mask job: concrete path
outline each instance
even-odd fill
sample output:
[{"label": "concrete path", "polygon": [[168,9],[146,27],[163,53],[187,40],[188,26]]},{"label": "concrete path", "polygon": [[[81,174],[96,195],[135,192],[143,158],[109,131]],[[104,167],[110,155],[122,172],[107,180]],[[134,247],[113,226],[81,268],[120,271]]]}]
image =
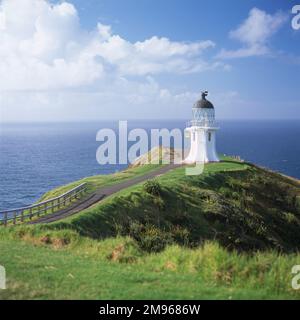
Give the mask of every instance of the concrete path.
[{"label": "concrete path", "polygon": [[92,194],[89,194],[88,196],[81,200],[64,209],[58,211],[52,214],[49,214],[39,218],[39,219],[29,222],[28,224],[49,223],[54,222],[75,214],[89,207],[107,197],[121,190],[155,177],[165,173],[180,166],[181,165],[172,164],[161,167],[157,170],[147,173],[147,174],[130,179],[117,184],[101,188],[97,190]]}]

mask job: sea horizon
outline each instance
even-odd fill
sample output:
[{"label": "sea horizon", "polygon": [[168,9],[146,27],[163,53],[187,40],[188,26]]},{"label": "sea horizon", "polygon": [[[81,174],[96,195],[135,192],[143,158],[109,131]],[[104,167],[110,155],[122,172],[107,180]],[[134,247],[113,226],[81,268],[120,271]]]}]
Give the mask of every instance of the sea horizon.
[{"label": "sea horizon", "polygon": [[[1,126],[0,135],[0,145],[1,157],[0,162],[1,174],[0,209],[5,210],[29,205],[36,201],[46,192],[54,188],[77,180],[85,177],[101,174],[109,174],[126,169],[127,165],[99,165],[96,160],[96,151],[100,144],[96,139],[96,132],[103,128],[112,128],[117,130],[118,120],[102,120],[87,122],[48,122],[24,123],[20,124],[12,123]],[[239,120],[219,120],[220,129],[217,133],[217,147],[219,153],[234,156],[238,156],[245,160],[295,178],[300,179],[300,148],[296,138],[300,135],[300,120],[296,119],[286,120],[248,120],[243,121]],[[135,128],[142,128],[147,131],[157,128],[166,128],[170,129],[177,128],[184,130],[186,120],[154,120],[128,120],[128,130]]]}]

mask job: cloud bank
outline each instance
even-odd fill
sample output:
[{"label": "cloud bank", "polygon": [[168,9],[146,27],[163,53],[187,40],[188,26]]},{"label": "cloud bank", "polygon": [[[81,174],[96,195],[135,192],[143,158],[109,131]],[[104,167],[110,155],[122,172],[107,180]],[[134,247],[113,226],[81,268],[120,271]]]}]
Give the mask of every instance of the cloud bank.
[{"label": "cloud bank", "polygon": [[110,26],[99,23],[93,31],[84,30],[81,26],[76,8],[70,3],[66,2],[51,4],[45,0],[3,0],[0,7],[0,73],[5,76],[0,77],[0,90],[49,90],[85,86],[106,80],[107,77],[147,76],[165,73],[183,74],[199,72],[225,66],[219,62],[207,62],[200,56],[204,51],[214,47],[214,42],[207,40],[189,43],[183,42],[174,42],[165,37],[161,38],[154,36],[149,39],[133,43],[113,33]]},{"label": "cloud bank", "polygon": [[[135,42],[129,41],[122,36],[114,33],[111,26],[99,23],[91,30],[87,30],[82,26],[78,12],[74,5],[68,2],[51,3],[47,0],[0,0],[0,121],[29,121],[86,120],[108,118],[147,118],[186,117],[193,102],[199,97],[198,93],[188,91],[177,86],[176,93],[172,89],[172,83],[166,88],[159,84],[160,75],[171,75],[175,77],[217,70],[229,70],[230,66],[223,59],[267,54],[269,50],[269,39],[280,29],[286,18],[280,13],[272,15],[255,8],[250,11],[249,16],[238,28],[230,33],[230,38],[241,43],[243,47],[233,51],[223,50],[217,58],[212,58],[217,46],[212,40],[206,39],[192,42],[174,41],[166,37],[155,36]],[[238,94],[222,93],[227,99],[218,99],[219,92],[213,98],[222,110],[222,103],[231,106],[238,99]],[[206,78],[198,76],[197,80],[203,86]],[[210,60],[207,53],[213,53]],[[182,80],[181,87],[186,87]]]},{"label": "cloud bank", "polygon": [[265,55],[270,53],[269,45],[269,41],[272,36],[278,31],[287,20],[287,15],[283,14],[282,12],[278,12],[273,15],[268,14],[264,11],[257,8],[253,8],[249,13],[248,17],[237,29],[233,30],[229,33],[229,37],[234,40],[236,40],[243,44],[243,47],[236,50],[227,50],[223,49],[217,57],[225,59],[240,58]]}]

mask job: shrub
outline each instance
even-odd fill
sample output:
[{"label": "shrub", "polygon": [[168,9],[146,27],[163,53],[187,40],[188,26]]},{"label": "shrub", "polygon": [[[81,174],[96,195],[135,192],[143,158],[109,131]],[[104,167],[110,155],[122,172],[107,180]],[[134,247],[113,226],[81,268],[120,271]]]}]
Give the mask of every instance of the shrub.
[{"label": "shrub", "polygon": [[166,209],[165,203],[163,199],[161,197],[157,197],[154,199],[154,203],[157,208],[162,211]]},{"label": "shrub", "polygon": [[171,234],[167,232],[162,231],[157,228],[153,226],[148,226],[145,230],[141,235],[140,239],[139,240],[139,244],[142,250],[149,252],[159,252],[163,250],[166,246],[172,244],[173,240]]},{"label": "shrub", "polygon": [[160,196],[162,192],[162,190],[160,184],[155,180],[149,180],[144,183],[143,188],[148,194],[155,196]]},{"label": "shrub", "polygon": [[183,228],[179,226],[176,226],[172,228],[171,233],[172,231],[172,236],[175,243],[182,245],[187,246],[190,244],[190,232],[185,228]]},{"label": "shrub", "polygon": [[143,251],[150,252],[158,252],[163,250],[168,244],[172,244],[174,241],[171,232],[165,231],[167,230],[162,230],[153,225],[149,224],[144,224],[137,222],[131,222],[129,226],[129,234],[132,238],[136,240],[139,246]]}]

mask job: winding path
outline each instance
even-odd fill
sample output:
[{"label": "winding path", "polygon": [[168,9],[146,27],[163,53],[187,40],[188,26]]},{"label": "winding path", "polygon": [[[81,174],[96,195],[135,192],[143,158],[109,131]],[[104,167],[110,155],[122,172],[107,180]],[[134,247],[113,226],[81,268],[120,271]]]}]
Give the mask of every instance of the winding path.
[{"label": "winding path", "polygon": [[180,166],[181,165],[175,164],[170,164],[162,167],[157,170],[152,171],[144,175],[133,178],[114,185],[109,186],[101,188],[97,190],[83,199],[79,201],[64,209],[58,211],[52,214],[46,215],[28,223],[29,224],[49,223],[54,222],[75,214],[89,207],[107,197],[121,190],[155,177],[165,173]]}]

